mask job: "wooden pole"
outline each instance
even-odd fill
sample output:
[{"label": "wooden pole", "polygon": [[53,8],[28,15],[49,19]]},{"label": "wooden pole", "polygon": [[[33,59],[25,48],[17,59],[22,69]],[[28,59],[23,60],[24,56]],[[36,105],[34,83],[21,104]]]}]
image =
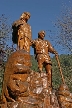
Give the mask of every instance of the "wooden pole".
[{"label": "wooden pole", "polygon": [[64,76],[63,75],[62,70],[60,65],[60,61],[59,60],[58,55],[55,56],[57,61],[60,72],[63,84],[64,83],[65,84]]}]

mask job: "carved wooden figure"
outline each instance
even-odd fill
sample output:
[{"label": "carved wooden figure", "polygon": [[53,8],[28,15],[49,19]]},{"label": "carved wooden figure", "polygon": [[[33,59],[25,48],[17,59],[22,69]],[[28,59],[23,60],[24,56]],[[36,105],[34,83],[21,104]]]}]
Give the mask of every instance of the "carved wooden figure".
[{"label": "carved wooden figure", "polygon": [[43,65],[45,69],[47,74],[48,74],[48,78],[49,86],[52,86],[52,77],[51,79],[52,75],[52,68],[51,64],[52,66],[51,60],[49,55],[49,51],[50,52],[54,54],[57,55],[57,53],[48,40],[44,40],[45,35],[45,31],[40,31],[38,34],[38,39],[32,41],[32,45],[34,49],[34,53],[35,53],[38,64],[39,71],[42,72],[43,67]]},{"label": "carved wooden figure", "polygon": [[27,23],[30,17],[30,13],[28,12],[24,12],[21,16],[19,20],[15,21],[12,26],[13,30],[13,39],[12,37],[13,42],[17,44],[17,49],[23,49],[28,52],[30,52],[30,42],[32,35],[31,30],[31,26]]}]

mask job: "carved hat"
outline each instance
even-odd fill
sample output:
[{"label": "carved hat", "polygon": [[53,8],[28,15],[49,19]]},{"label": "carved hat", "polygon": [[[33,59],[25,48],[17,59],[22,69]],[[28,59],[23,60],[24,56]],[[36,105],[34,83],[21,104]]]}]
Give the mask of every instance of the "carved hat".
[{"label": "carved hat", "polygon": [[45,37],[45,31],[44,30],[40,30],[42,31],[38,32],[38,36],[41,36],[41,34],[44,34]]},{"label": "carved hat", "polygon": [[30,13],[29,12],[25,12],[21,14],[23,15],[20,16],[20,20],[21,19],[25,17],[25,15],[29,15],[30,18]]}]

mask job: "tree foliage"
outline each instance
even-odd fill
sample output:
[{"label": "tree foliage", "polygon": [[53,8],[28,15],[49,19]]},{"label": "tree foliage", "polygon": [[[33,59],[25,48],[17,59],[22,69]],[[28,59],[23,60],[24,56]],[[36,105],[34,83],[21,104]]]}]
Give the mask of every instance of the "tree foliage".
[{"label": "tree foliage", "polygon": [[[72,93],[72,55],[65,55],[63,54],[59,56],[59,59],[61,64],[62,72],[64,76],[65,82],[69,87],[69,88]],[[61,76],[59,70],[57,62],[54,56],[52,59],[52,67],[53,81],[53,86],[54,88],[58,88],[59,86],[62,82]]]},{"label": "tree foliage", "polygon": [[64,5],[62,12],[60,16],[57,20],[56,24],[55,24],[58,29],[58,43],[61,44],[70,51],[71,54],[72,52],[72,7],[65,7]]},{"label": "tree foliage", "polygon": [[[7,19],[3,13],[0,17],[0,56],[1,54],[0,62],[2,62],[2,60],[5,61],[3,60],[7,58],[4,56],[6,56],[8,47],[11,41],[10,42],[11,34],[11,25],[9,24],[8,17]],[[1,59],[2,57],[3,59]],[[8,42],[8,40],[9,40],[9,41]]]},{"label": "tree foliage", "polygon": [[3,46],[5,44],[6,46],[6,42],[8,38],[9,39],[11,31],[11,27],[8,21],[8,17],[7,19],[3,13],[0,17],[0,46]]},{"label": "tree foliage", "polygon": [[[6,18],[4,14],[3,13],[0,17],[0,88],[2,85],[3,77],[4,71],[5,63],[7,60],[7,59],[9,56],[14,50],[14,49],[11,43],[12,39],[11,41],[11,24],[10,26],[9,21],[7,17]],[[10,47],[9,45],[10,43]]]}]

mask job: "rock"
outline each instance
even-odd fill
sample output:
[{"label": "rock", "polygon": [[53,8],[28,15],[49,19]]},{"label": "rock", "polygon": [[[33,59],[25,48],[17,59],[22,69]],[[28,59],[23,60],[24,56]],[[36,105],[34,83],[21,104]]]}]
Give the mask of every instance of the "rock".
[{"label": "rock", "polygon": [[70,93],[70,92],[67,85],[65,84],[61,84],[61,85],[58,90],[57,95],[60,106],[60,107],[65,108],[72,108],[72,93]]},{"label": "rock", "polygon": [[[14,97],[18,95],[16,94],[26,91],[27,87],[27,86],[28,85],[23,82],[26,81],[28,77],[28,75],[30,72],[31,63],[30,58],[30,54],[23,50],[18,50],[20,51],[17,51],[11,54],[11,55],[8,60],[6,64],[4,75],[3,87],[2,92],[2,97],[8,98],[6,99],[9,101],[13,101],[12,98],[14,98],[14,99],[17,97]],[[11,95],[12,97],[11,99],[10,97]],[[4,98],[3,100],[5,100]]]}]

